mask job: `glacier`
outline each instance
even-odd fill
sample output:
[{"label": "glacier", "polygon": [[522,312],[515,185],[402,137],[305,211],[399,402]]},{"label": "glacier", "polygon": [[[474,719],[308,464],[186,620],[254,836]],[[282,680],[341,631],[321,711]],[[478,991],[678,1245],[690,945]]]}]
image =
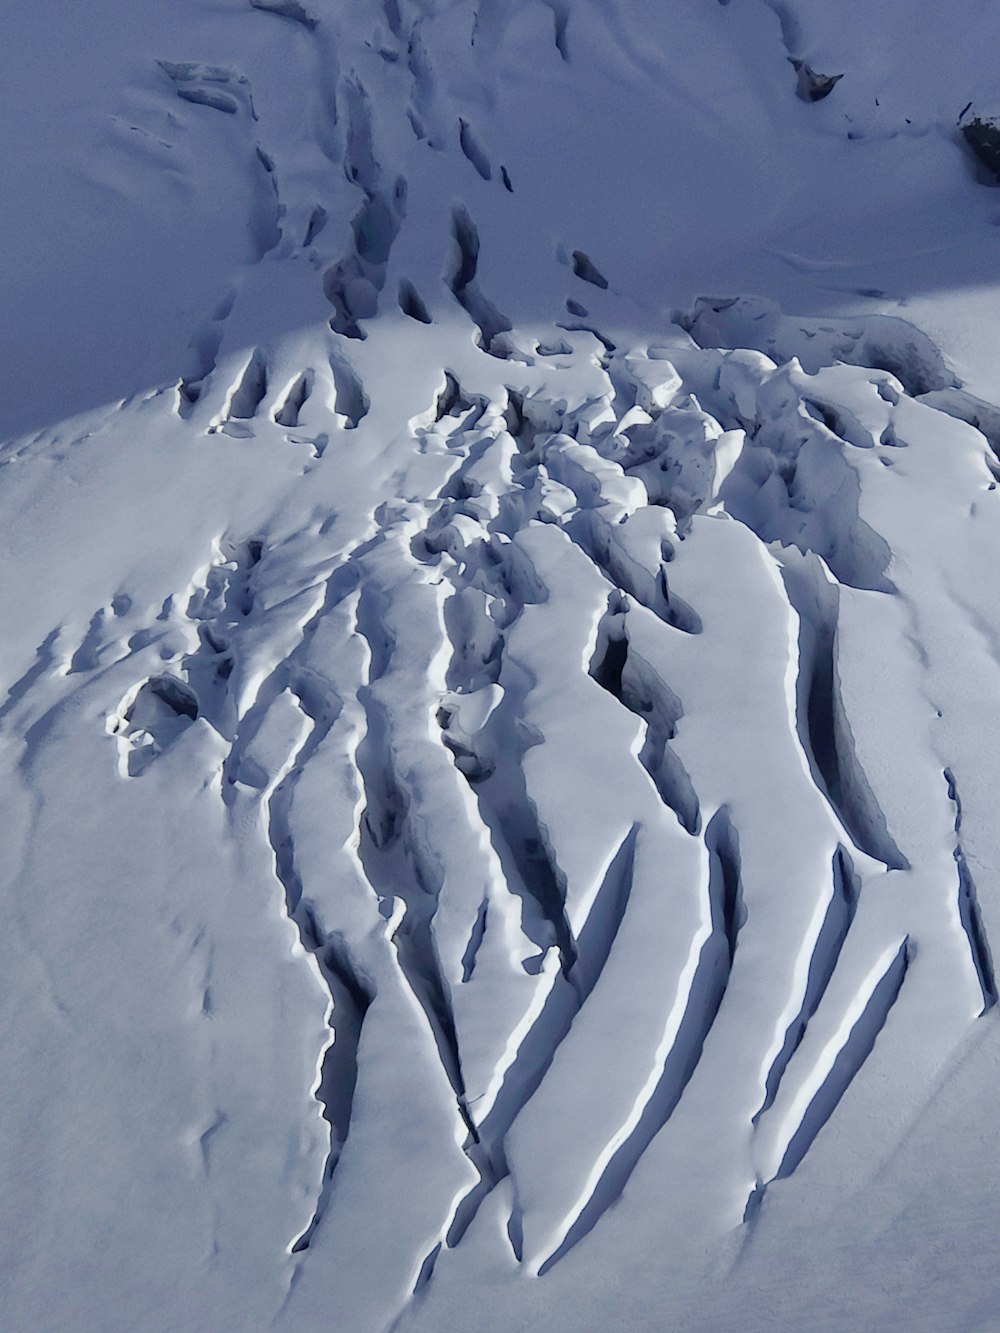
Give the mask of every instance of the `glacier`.
[{"label": "glacier", "polygon": [[0,750],[2,874],[4,1327],[55,1330],[450,1330],[987,1329],[1000,1326],[996,939],[1000,938],[1000,754],[989,721],[1000,695],[1000,373],[996,364],[998,194],[961,125],[996,115],[992,64],[1000,18],[975,0],[937,7],[791,0],[177,0],[168,8],[95,1],[56,17],[12,0],[4,59],[3,338],[0,359]]}]

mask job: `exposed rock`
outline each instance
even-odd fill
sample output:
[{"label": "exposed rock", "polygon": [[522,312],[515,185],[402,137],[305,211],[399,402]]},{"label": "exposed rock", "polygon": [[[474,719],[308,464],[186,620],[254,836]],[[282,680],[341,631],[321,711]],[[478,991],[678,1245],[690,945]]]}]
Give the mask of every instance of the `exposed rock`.
[{"label": "exposed rock", "polygon": [[842,74],[830,75],[820,73],[811,68],[806,62],[789,56],[790,62],[798,75],[796,94],[802,101],[815,102],[822,100],[828,96],[843,76]]}]

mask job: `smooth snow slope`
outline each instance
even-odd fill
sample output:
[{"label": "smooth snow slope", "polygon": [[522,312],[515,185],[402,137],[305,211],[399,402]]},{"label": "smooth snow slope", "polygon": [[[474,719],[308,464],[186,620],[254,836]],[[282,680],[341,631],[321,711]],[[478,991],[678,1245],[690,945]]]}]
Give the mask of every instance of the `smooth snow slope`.
[{"label": "smooth snow slope", "polygon": [[[1000,682],[1000,380],[995,365],[999,204],[955,131],[966,104],[990,112],[1000,17],[971,0],[915,16],[910,4],[655,0],[179,0],[167,7],[96,1],[58,16],[16,0],[5,14],[0,502],[2,857],[4,1327],[55,1330],[951,1328],[1000,1328],[996,1101],[1000,1080],[993,945],[1000,931],[1000,757],[992,726]],[[802,101],[792,60],[840,80],[823,101]]]}]

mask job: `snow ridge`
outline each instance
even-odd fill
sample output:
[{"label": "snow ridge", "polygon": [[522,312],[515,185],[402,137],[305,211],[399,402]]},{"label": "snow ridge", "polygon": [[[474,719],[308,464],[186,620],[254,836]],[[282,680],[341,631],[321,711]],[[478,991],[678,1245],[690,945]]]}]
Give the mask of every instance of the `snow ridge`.
[{"label": "snow ridge", "polygon": [[[676,1182],[670,1225],[709,1236],[758,1217],[766,1190],[799,1170],[858,1083],[863,1107],[886,1080],[865,1078],[928,953],[951,978],[952,1016],[928,1040],[927,1089],[978,996],[995,1001],[986,919],[961,842],[954,844],[960,884],[916,856],[852,730],[854,624],[925,576],[881,536],[880,488],[899,456],[938,449],[935,435],[951,421],[884,370],[831,362],[812,373],[754,350],[700,347],[677,325],[664,346],[609,353],[591,334],[575,332],[571,350],[518,367],[514,382],[499,389],[485,346],[470,349],[373,468],[355,442],[372,429],[317,394],[319,344],[302,371],[269,378],[261,354],[206,375],[198,398],[161,396],[154,410],[164,441],[200,433],[199,449],[255,448],[257,460],[301,457],[303,437],[327,441],[304,455],[291,494],[327,477],[350,502],[286,536],[225,537],[145,629],[131,594],[95,617],[60,686],[67,700],[95,677],[133,678],[108,715],[122,781],[151,781],[203,729],[219,754],[211,784],[245,858],[270,858],[276,898],[327,1007],[311,1090],[329,1142],[312,1185],[311,1221],[286,1241],[298,1263],[319,1246],[325,1273],[338,1271],[338,1235],[372,1212],[355,1194],[384,1172],[402,1102],[395,1091],[376,1116],[386,1128],[357,1140],[376,1060],[402,1060],[437,1110],[411,1164],[417,1178],[440,1179],[444,1192],[418,1195],[383,1269],[381,1319],[396,1317],[414,1291],[423,1303],[490,1200],[504,1194],[508,1251],[518,1267],[546,1278],[585,1242],[601,1245],[608,1213],[633,1179],[672,1181],[696,1121],[712,1125],[714,1165],[695,1196]],[[994,493],[986,438],[962,424],[969,485],[986,503]],[[954,775],[948,769],[953,825],[965,838]],[[780,809],[791,839],[776,839],[765,806]],[[91,433],[114,432],[126,406]]]},{"label": "snow ridge", "polygon": [[[791,1266],[814,1275],[839,1235],[876,1237],[926,1200],[911,1161],[958,1077],[987,1079],[997,995],[1000,746],[983,743],[999,678],[1000,406],[871,279],[943,253],[932,226],[960,202],[993,228],[945,114],[953,85],[893,73],[883,113],[860,17],[841,34],[791,0],[676,8],[621,3],[235,0],[213,7],[182,0],[118,48],[106,117],[93,121],[85,189],[145,238],[131,334],[150,343],[141,373],[109,316],[103,379],[35,377],[17,408],[33,427],[0,447],[0,525],[12,573],[2,589],[0,768],[9,807],[2,833],[10,926],[0,950],[12,987],[10,1142],[44,1144],[12,1166],[8,1194],[47,1245],[23,1246],[11,1278],[21,1326],[75,1326],[99,1308],[107,1328],[384,1329],[735,1326],[763,1290],[790,1302]],[[847,188],[900,162],[940,171],[943,202],[898,223],[890,257],[871,258]],[[163,336],[146,308],[145,265],[163,262]],[[783,221],[772,205],[791,180],[820,201]],[[53,1293],[48,1253],[80,1278]]]}]

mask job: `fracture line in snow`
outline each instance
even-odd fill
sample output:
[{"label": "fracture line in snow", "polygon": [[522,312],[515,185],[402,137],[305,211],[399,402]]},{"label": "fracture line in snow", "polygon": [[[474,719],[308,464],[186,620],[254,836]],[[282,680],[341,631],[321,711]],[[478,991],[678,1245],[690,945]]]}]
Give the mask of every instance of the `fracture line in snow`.
[{"label": "fracture line in snow", "polygon": [[[766,1182],[791,1174],[833,1111],[849,1084],[869,1053],[897,997],[909,963],[908,936],[884,948],[863,979],[835,1030],[816,1057],[811,1071],[802,1083],[784,1114],[774,1136],[774,1145],[762,1165],[762,1179]],[[835,1069],[843,1054],[845,1063],[843,1074],[835,1080]],[[859,1050],[852,1058],[849,1048],[853,1039]]]},{"label": "fracture line in snow", "polygon": [[574,1226],[595,1194],[616,1155],[636,1133],[644,1114],[665,1074],[668,1059],[675,1046],[684,1019],[690,1005],[692,991],[705,948],[712,936],[713,927],[706,863],[698,890],[702,918],[700,927],[691,942],[673,1002],[667,1014],[662,1032],[645,1083],[639,1090],[627,1118],[608,1141],[597,1157],[577,1200],[561,1221],[553,1236],[527,1264],[529,1271],[537,1276],[558,1254]]}]

